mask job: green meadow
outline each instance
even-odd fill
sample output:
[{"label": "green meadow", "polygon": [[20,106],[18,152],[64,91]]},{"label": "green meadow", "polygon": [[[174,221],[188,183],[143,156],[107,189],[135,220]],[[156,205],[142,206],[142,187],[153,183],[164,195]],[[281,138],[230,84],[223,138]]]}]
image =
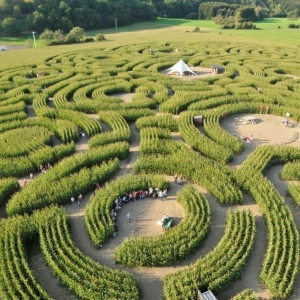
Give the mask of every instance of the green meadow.
[{"label": "green meadow", "polygon": [[[155,22],[146,22],[115,28],[88,31],[85,33],[89,36],[93,36],[98,33],[102,33],[108,36],[123,33],[131,33],[133,34],[132,38],[138,38],[138,31],[153,30],[153,33],[150,32],[145,34],[151,36],[160,31],[159,35],[163,35],[164,31],[168,33],[173,30],[172,34],[182,33],[182,29],[185,33],[190,32],[195,28],[198,27],[205,33],[219,33],[217,34],[238,38],[252,39],[250,41],[257,41],[258,43],[262,41],[285,45],[296,46],[300,46],[300,29],[289,29],[288,26],[291,23],[296,24],[300,24],[300,20],[277,18],[269,18],[256,22],[257,30],[226,30],[220,29],[220,26],[209,20],[192,20],[182,19],[158,18]],[[0,44],[11,45],[21,45],[25,44],[27,40],[33,41],[32,34],[27,34],[29,35],[17,38],[5,37],[1,37]],[[45,47],[44,41],[39,40],[38,34],[36,34],[36,39],[37,47],[41,48]],[[137,37],[135,37],[135,33],[137,33]],[[177,27],[183,27],[180,29]]]}]

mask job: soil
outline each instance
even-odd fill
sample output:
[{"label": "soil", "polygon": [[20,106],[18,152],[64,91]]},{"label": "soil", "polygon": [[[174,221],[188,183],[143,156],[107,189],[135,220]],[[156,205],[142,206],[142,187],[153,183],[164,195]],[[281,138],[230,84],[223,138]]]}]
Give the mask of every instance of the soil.
[{"label": "soil", "polygon": [[[163,277],[193,263],[198,259],[214,249],[224,234],[226,212],[233,206],[223,206],[203,188],[199,186],[196,187],[207,197],[212,211],[210,232],[202,247],[195,253],[182,262],[159,268],[128,268],[114,263],[114,249],[126,238],[132,235],[153,236],[163,234],[162,228],[157,226],[156,222],[165,212],[174,219],[176,226],[184,217],[184,212],[182,208],[176,201],[176,193],[188,182],[184,181],[183,186],[174,183],[172,177],[166,176],[170,183],[167,200],[162,202],[156,199],[146,199],[127,204],[123,207],[117,218],[118,231],[116,237],[112,238],[100,249],[96,249],[89,239],[84,222],[84,210],[89,201],[90,194],[84,195],[83,206],[79,207],[70,204],[65,206],[71,222],[71,236],[76,246],[85,254],[101,264],[114,269],[127,271],[133,274],[137,279],[143,295],[143,299],[152,300],[162,300]],[[235,156],[230,166],[235,169],[260,145],[286,143],[291,146],[300,147],[300,141],[298,137],[299,128],[297,124],[292,128],[284,126],[281,116],[263,115],[252,115],[258,120],[256,125],[240,122],[235,126],[234,119],[241,120],[244,115],[231,116],[222,121],[222,127],[233,134],[247,136],[252,135],[254,139],[252,143],[246,143],[244,152]],[[267,245],[267,233],[265,223],[258,207],[252,197],[244,194],[242,204],[233,208],[240,209],[249,208],[255,214],[257,229],[253,250],[244,269],[241,279],[233,282],[229,287],[217,296],[218,300],[224,300],[229,299],[246,288],[252,289],[258,299],[272,299],[271,295],[260,282],[259,278],[260,270]],[[45,266],[38,245],[33,245],[29,252],[31,268],[42,285],[54,299],[75,299],[66,288],[64,288]],[[287,204],[293,213],[298,230],[300,230],[299,209],[290,198],[286,197],[287,183],[281,180],[279,176],[282,166],[276,166],[267,171],[266,176],[274,185],[285,199]],[[132,172],[132,166],[139,154],[139,133],[133,124],[130,124],[131,136],[130,153],[127,159],[121,162],[121,167],[115,178]],[[295,289],[290,299],[300,299],[300,280],[296,280]],[[80,140],[77,149],[83,151],[88,149],[88,139]],[[129,224],[126,216],[129,211],[133,220]],[[180,135],[173,132],[172,137],[176,140]]]}]

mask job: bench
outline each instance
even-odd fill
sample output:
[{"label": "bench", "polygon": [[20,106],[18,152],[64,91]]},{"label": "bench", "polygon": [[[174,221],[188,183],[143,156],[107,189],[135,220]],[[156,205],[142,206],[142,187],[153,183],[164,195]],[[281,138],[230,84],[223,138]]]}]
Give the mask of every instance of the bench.
[{"label": "bench", "polygon": [[170,217],[167,222],[163,224],[162,228],[163,226],[163,230],[164,228],[166,230],[170,228],[172,224],[172,220],[173,221]]}]

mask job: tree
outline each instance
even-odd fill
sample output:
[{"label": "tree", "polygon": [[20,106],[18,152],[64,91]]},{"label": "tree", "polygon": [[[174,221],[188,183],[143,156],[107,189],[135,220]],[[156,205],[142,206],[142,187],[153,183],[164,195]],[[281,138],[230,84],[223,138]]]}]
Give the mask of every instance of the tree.
[{"label": "tree", "polygon": [[26,29],[29,30],[39,31],[43,29],[47,22],[45,16],[41,13],[37,11],[35,11],[35,12],[27,16],[26,21]]},{"label": "tree", "polygon": [[61,29],[62,31],[67,32],[73,28],[73,24],[67,17],[63,17],[55,24],[57,24],[57,28]]},{"label": "tree", "polygon": [[255,21],[256,20],[256,16],[254,8],[249,6],[241,6],[236,12],[235,17],[234,17],[236,21],[241,22]]},{"label": "tree", "polygon": [[266,17],[268,17],[269,13],[269,10],[266,8],[260,6],[256,6],[258,7],[255,7],[255,11],[256,17],[259,21],[260,20]]},{"label": "tree", "polygon": [[14,18],[8,17],[10,18],[5,18],[2,23],[2,27],[4,32],[8,34],[8,36],[19,36],[21,33],[21,28],[18,20]]},{"label": "tree", "polygon": [[55,36],[54,38],[54,32],[46,28],[43,33],[39,36],[39,40],[40,39],[48,41],[54,40]]},{"label": "tree", "polygon": [[20,19],[22,14],[20,7],[21,6],[16,5],[15,7],[14,5],[13,12],[12,16],[17,19]]},{"label": "tree", "polygon": [[83,28],[77,27],[75,27],[67,34],[66,39],[67,37],[67,41],[72,42],[72,41],[77,42],[78,42],[83,39],[84,35],[85,37],[85,32]]},{"label": "tree", "polygon": [[54,32],[54,36],[55,40],[56,40],[62,43],[63,42],[65,41],[65,37],[62,30],[59,29]]}]

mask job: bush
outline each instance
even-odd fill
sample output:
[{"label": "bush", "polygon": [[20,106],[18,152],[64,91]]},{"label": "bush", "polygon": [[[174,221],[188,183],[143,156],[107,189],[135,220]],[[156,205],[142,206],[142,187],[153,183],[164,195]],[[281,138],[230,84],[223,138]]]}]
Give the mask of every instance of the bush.
[{"label": "bush", "polygon": [[47,43],[48,46],[60,45],[66,43],[61,41],[56,40],[52,40],[48,42]]},{"label": "bush", "polygon": [[195,27],[197,28],[194,28],[193,32],[200,32],[200,28],[199,27]]},{"label": "bush", "polygon": [[85,37],[83,40],[83,42],[94,42],[95,41],[94,38],[90,37]]},{"label": "bush", "polygon": [[197,15],[195,12],[192,12],[185,16],[185,20],[186,19],[194,20],[197,19],[198,16]]},{"label": "bush", "polygon": [[234,29],[235,28],[235,24],[233,23],[227,23],[223,25],[222,24],[221,29]]},{"label": "bush", "polygon": [[33,40],[31,39],[27,39],[25,43],[25,47],[28,48],[32,48],[33,46]]},{"label": "bush", "polygon": [[96,34],[94,38],[96,42],[97,41],[101,41],[106,39],[104,35],[102,34]]}]

